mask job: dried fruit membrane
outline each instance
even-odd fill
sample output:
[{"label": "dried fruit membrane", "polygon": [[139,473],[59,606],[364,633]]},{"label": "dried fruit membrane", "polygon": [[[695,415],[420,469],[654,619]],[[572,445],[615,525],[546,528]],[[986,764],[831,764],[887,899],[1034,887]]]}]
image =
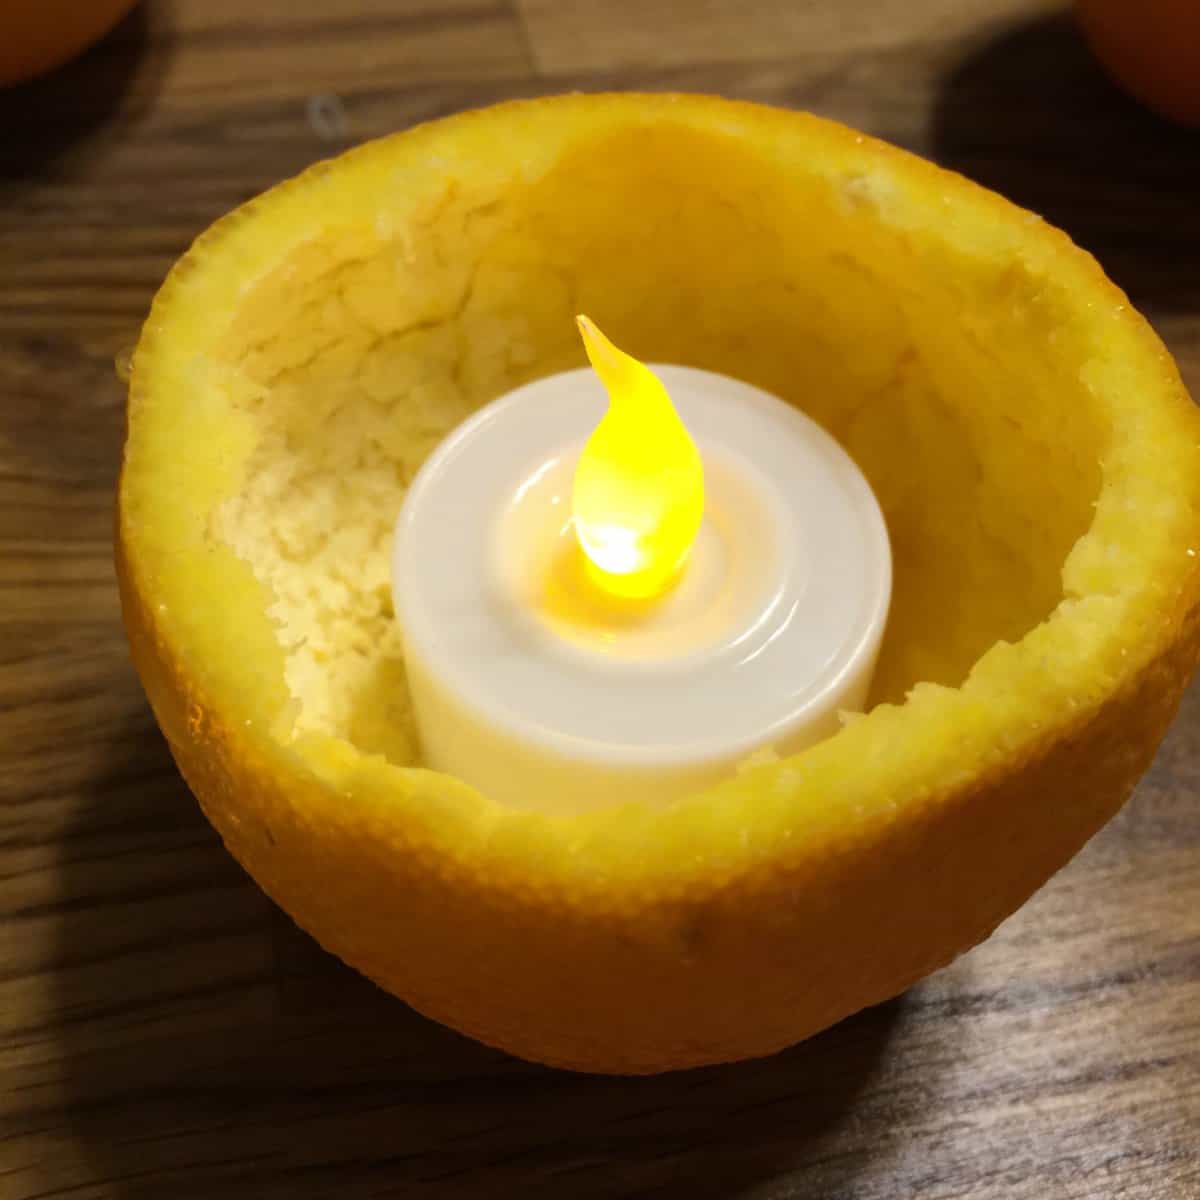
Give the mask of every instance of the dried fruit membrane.
[{"label": "dried fruit membrane", "polygon": [[[999,197],[905,153],[811,116],[697,96],[557,97],[467,113],[364,146],[269,192],[204,234],[163,285],[133,359],[117,560],[136,666],[183,772],[226,844],[262,886],[325,946],[431,1017],[530,1059],[603,1072],[649,1072],[770,1053],[896,992],[987,936],[1115,812],[1150,759],[1196,661],[1200,531],[1200,422],[1161,343],[1086,253]],[[504,807],[419,763],[388,585],[389,534],[409,479],[437,440],[479,405],[533,377],[583,363],[573,317],[583,310],[642,361],[679,361],[743,378],[801,406],[840,439],[867,474],[888,519],[895,565],[893,608],[870,713],[798,757],[753,765],[713,791],[659,810],[621,804],[574,818]]]}]

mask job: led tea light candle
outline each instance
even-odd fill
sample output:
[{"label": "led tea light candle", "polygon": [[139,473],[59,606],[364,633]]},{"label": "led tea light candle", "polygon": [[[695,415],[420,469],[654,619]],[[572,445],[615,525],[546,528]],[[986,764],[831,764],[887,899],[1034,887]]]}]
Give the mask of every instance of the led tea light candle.
[{"label": "led tea light candle", "polygon": [[529,383],[476,413],[436,450],[416,477],[396,526],[392,585],[425,761],[501,801],[568,812],[629,799],[662,802],[713,783],[756,755],[792,753],[838,730],[841,713],[862,707],[889,609],[891,566],[886,529],[874,495],[856,466],[827,433],[793,407],[745,383],[680,365],[647,368],[615,347],[585,317],[579,321],[592,366]]}]

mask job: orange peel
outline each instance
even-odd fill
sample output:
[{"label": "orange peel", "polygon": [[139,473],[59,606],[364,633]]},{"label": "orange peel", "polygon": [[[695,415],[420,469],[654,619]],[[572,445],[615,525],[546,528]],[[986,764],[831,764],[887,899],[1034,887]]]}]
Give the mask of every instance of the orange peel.
[{"label": "orange peel", "polygon": [[[894,994],[985,938],[1116,812],[1149,762],[1198,658],[1200,420],[1162,343],[1090,257],[1028,211],[918,158],[817,117],[703,96],[627,95],[553,97],[460,114],[363,146],[281,185],[216,223],[175,266],[155,300],[133,360],[117,531],[118,575],[134,660],[181,771],[230,850],[266,891],[327,948],[427,1015],[516,1055],[571,1068],[636,1074],[768,1054]],[[572,316],[585,310],[642,360],[684,362],[744,378],[802,406],[845,444],[870,479],[889,522],[895,558],[894,603],[870,712],[794,759],[753,764],[719,787],[665,807],[621,804],[574,816],[505,806],[419,764],[388,588],[388,537],[407,482],[434,443],[475,407],[530,378],[582,362]]]}]

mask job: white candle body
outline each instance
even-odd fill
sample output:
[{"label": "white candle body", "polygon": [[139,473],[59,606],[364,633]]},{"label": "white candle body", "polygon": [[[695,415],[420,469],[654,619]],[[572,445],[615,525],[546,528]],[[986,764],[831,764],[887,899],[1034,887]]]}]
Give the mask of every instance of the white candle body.
[{"label": "white candle body", "polygon": [[684,574],[671,592],[642,606],[560,604],[554,597],[555,564],[575,552],[569,507],[574,462],[607,405],[603,388],[590,370],[572,371],[533,382],[481,410],[440,445],[415,479],[397,523],[393,563],[394,610],[402,628],[409,681],[425,761],[502,802],[562,812],[630,801],[661,803],[712,784],[767,747],[785,756],[837,731],[840,711],[856,711],[865,701],[890,601],[891,563],[886,528],[872,491],[852,461],[819,426],[780,400],[741,382],[690,367],[655,366],[705,461],[705,520]]}]

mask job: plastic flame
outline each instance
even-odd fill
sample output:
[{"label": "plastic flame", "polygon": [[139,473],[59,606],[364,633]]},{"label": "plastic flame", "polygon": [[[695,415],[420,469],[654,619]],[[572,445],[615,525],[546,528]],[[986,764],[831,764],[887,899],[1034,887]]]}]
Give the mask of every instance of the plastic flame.
[{"label": "plastic flame", "polygon": [[609,408],[583,449],[574,477],[572,504],[575,530],[594,579],[610,594],[631,599],[646,599],[665,593],[683,568],[699,529],[704,509],[703,469],[699,452],[679,417],[662,382],[648,368],[616,347],[586,316],[576,318],[590,362],[608,391]]}]

